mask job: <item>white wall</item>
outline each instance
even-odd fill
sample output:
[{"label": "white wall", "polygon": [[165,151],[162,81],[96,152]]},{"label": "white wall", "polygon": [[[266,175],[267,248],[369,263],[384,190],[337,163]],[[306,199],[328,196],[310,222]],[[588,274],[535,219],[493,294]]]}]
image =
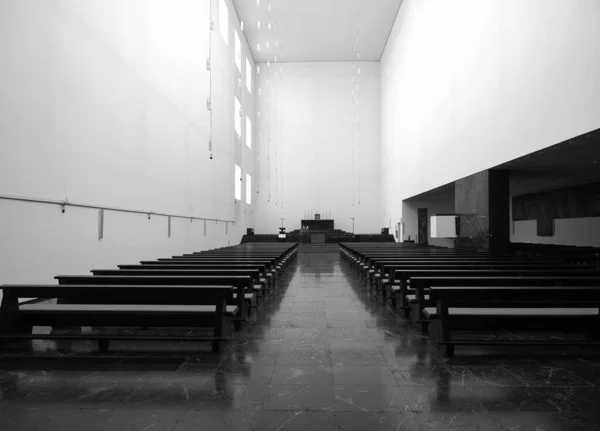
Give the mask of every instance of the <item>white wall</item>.
[{"label": "white wall", "polygon": [[[171,238],[167,237],[167,218],[106,212],[104,240],[97,240],[97,210],[70,208],[62,215],[59,206],[0,200],[0,283],[48,283],[57,273],[85,273],[97,267],[109,268],[119,264],[238,243],[246,226],[252,224],[252,211],[245,203],[234,204],[234,162],[240,162],[242,143],[234,139],[234,93],[240,92],[244,109],[254,113],[254,97],[244,87],[236,90],[239,72],[235,69],[233,28],[240,23],[229,0],[229,46],[225,45],[218,28],[218,0],[212,0],[215,30],[212,34],[213,78],[213,160],[208,159],[209,120],[205,102],[209,94],[209,77],[205,63],[208,53],[210,2],[190,0],[171,1],[71,0],[43,2],[32,0],[9,0],[0,2],[0,190],[0,194],[58,200],[66,198],[73,202],[236,221],[229,225],[209,223],[206,237],[203,222],[173,218]],[[246,172],[254,174],[254,151],[244,151]],[[242,50],[246,57],[250,53],[244,39]]]},{"label": "white wall", "polygon": [[417,241],[418,227],[418,208],[427,208],[428,212],[428,244],[448,248],[454,248],[454,240],[450,238],[432,238],[431,233],[431,217],[437,214],[451,214],[455,213],[455,209],[454,192],[447,196],[427,201],[422,200],[418,201],[409,200],[402,202],[404,230],[403,240],[408,240],[409,234],[412,240]]},{"label": "white wall", "polygon": [[383,174],[383,205],[387,218],[399,219],[402,213],[401,200],[600,127],[600,60],[597,43],[600,38],[600,2],[593,0],[487,0],[405,0],[400,10],[381,61],[381,139],[381,162]]},{"label": "white wall", "polygon": [[[284,77],[280,79],[280,64],[260,64],[260,143],[259,168],[260,192],[257,196],[256,233],[276,233],[282,217],[289,231],[300,228],[300,221],[307,211],[330,210],[336,228],[352,232],[351,217],[355,217],[355,233],[379,233],[381,227],[389,224],[381,224],[379,133],[379,62],[361,62],[359,115],[360,121],[360,145],[354,148],[356,175],[353,175],[353,119],[355,115],[352,103],[353,78],[351,62],[324,62],[320,63],[285,63],[281,66]],[[269,147],[269,133],[272,140]]]}]

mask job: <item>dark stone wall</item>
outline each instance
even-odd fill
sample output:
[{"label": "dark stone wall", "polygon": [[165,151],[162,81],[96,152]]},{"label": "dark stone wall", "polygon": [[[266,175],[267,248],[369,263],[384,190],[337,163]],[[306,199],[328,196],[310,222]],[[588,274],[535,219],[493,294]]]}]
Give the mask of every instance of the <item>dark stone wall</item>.
[{"label": "dark stone wall", "polygon": [[554,236],[554,220],[562,218],[600,217],[600,181],[587,184],[512,197],[512,216],[514,221],[529,220],[537,220],[537,236]]},{"label": "dark stone wall", "polygon": [[455,184],[455,212],[459,217],[459,229],[458,236],[455,240],[455,249],[484,250],[489,250],[489,176],[488,171],[484,171],[456,181]]},{"label": "dark stone wall", "polygon": [[510,196],[509,171],[503,170],[489,170],[489,211],[490,245],[490,251],[497,253],[510,253]]}]

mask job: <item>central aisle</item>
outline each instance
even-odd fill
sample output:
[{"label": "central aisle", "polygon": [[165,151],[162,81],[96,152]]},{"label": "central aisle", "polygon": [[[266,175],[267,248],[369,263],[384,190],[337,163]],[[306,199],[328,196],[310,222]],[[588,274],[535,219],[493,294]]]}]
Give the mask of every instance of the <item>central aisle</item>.
[{"label": "central aisle", "polygon": [[[451,429],[497,431],[509,429],[532,430],[567,430],[586,429],[583,424],[595,424],[594,412],[600,405],[597,398],[600,393],[591,383],[599,373],[581,369],[578,359],[553,358],[563,367],[574,366],[568,370],[556,367],[551,358],[481,356],[477,354],[453,360],[451,365],[413,328],[375,298],[339,254],[300,253],[292,265],[280,295],[262,309],[258,322],[238,340],[238,359],[245,358],[252,370],[238,377],[239,391],[229,390],[226,399],[234,404],[234,410],[218,413],[202,410],[195,414],[195,424],[200,425],[212,417],[216,422],[214,428],[270,430],[446,430]],[[184,425],[189,416],[176,431],[196,429]]]}]

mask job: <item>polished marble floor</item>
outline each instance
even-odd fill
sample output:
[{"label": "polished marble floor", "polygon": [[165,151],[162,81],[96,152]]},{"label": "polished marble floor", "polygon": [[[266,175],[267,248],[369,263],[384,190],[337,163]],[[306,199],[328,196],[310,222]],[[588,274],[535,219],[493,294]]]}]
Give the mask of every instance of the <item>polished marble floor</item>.
[{"label": "polished marble floor", "polygon": [[337,254],[299,254],[276,293],[264,301],[252,324],[243,329],[221,355],[214,355],[206,344],[163,343],[118,345],[112,356],[97,357],[94,342],[67,346],[48,342],[36,343],[28,353],[14,346],[9,353],[22,356],[0,362],[0,430],[131,430],[148,431],[231,430],[481,430],[486,431],[515,430],[600,430],[600,355],[574,350],[457,350],[457,357],[445,360],[427,340],[392,311],[381,305]]}]

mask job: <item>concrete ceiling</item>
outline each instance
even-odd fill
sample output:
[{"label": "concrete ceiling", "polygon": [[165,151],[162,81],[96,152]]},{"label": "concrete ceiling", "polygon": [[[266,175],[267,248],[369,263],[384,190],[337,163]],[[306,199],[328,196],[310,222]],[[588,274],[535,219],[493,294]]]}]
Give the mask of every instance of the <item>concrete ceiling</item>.
[{"label": "concrete ceiling", "polygon": [[[360,18],[359,49],[360,61],[379,61],[393,25],[402,0],[270,0],[271,9],[270,13],[271,31],[268,30],[269,14],[268,8],[269,0],[261,0],[258,6],[256,0],[233,0],[239,19],[244,22],[244,32],[249,43],[256,62],[263,63],[274,60],[288,62],[349,61],[353,60],[353,52],[357,35],[357,14]],[[258,30],[259,19],[262,26]],[[276,40],[280,41],[276,47]]]},{"label": "concrete ceiling", "polygon": [[455,195],[455,186],[454,181],[436,188],[403,200],[411,202],[425,201],[427,202],[450,201],[454,201]]},{"label": "concrete ceiling", "polygon": [[563,173],[576,174],[582,171],[588,171],[600,174],[600,129],[598,129],[566,141],[526,155],[520,158],[505,163],[494,168],[495,169],[506,169],[517,172],[548,173]]},{"label": "concrete ceiling", "polygon": [[566,141],[529,154],[495,167],[494,169],[506,169],[510,171],[511,193],[516,194],[524,194],[536,191],[550,190],[585,183],[600,181],[600,128]]}]

